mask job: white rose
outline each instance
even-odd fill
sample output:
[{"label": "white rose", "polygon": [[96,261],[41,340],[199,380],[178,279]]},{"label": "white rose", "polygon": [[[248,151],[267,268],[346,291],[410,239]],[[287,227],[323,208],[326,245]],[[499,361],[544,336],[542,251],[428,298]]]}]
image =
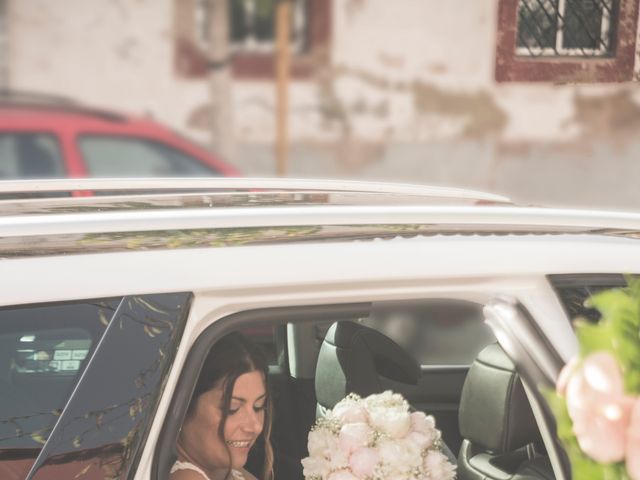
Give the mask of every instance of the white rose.
[{"label": "white rose", "polygon": [[379,394],[373,394],[364,399],[364,404],[367,409],[381,407],[396,408],[408,410],[408,404],[402,395],[401,395],[388,390]]},{"label": "white rose", "polygon": [[422,463],[421,449],[415,444],[409,441],[397,440],[387,440],[380,443],[379,447],[380,457],[386,471],[392,471],[398,473],[406,473],[410,471],[415,467],[419,467]]},{"label": "white rose", "polygon": [[343,400],[336,405],[333,409],[331,415],[342,423],[344,424],[349,423],[366,423],[368,420],[367,412],[364,406],[351,400],[347,401]]},{"label": "white rose", "polygon": [[305,478],[315,477],[326,478],[330,470],[330,466],[328,462],[323,458],[319,457],[307,457],[301,460],[303,468],[303,474]]},{"label": "white rose", "polygon": [[343,450],[338,447],[332,451],[330,456],[328,460],[331,471],[334,471],[348,468],[349,464],[349,453]]},{"label": "white rose", "polygon": [[370,422],[373,427],[381,431],[394,439],[399,439],[404,437],[409,433],[411,425],[411,419],[409,413],[402,408],[384,407],[377,407],[370,410]]},{"label": "white rose", "polygon": [[338,438],[329,430],[325,428],[317,428],[309,433],[308,440],[308,449],[310,456],[328,458],[332,451],[336,450],[338,445]]},{"label": "white rose", "polygon": [[340,449],[346,452],[351,453],[359,449],[367,446],[371,442],[373,435],[373,431],[369,425],[365,423],[351,423],[342,426],[339,435],[339,443]]}]

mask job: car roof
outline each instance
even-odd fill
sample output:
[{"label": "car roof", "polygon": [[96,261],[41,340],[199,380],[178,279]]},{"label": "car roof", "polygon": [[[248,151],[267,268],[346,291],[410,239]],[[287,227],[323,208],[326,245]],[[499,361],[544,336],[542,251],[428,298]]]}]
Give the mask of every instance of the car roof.
[{"label": "car roof", "polygon": [[[20,249],[25,238],[58,236],[55,252],[64,253],[82,252],[80,240],[88,235],[111,235],[111,246],[117,250],[129,248],[128,238],[145,233],[138,243],[139,248],[169,248],[158,232],[182,232],[190,246],[209,245],[218,230],[253,231],[252,236],[240,235],[234,243],[278,243],[315,240],[345,240],[440,234],[461,235],[597,233],[635,238],[640,236],[640,215],[632,213],[514,206],[503,196],[469,190],[415,185],[304,179],[237,179],[233,178],[155,179],[72,179],[0,182],[0,253],[15,255],[35,255],[37,251]],[[89,192],[107,195],[43,198],[50,195],[87,194]],[[103,243],[92,251],[109,251],[108,245]]]},{"label": "car roof", "polygon": [[70,98],[59,96],[35,92],[29,92],[0,90],[0,114],[12,116],[69,116],[88,117],[104,121],[119,122],[123,122],[128,120],[128,116],[106,109],[96,108],[82,104]]},{"label": "car roof", "polygon": [[126,126],[128,130],[132,128],[149,129],[157,129],[161,127],[151,120],[106,109],[86,105],[69,98],[36,92],[28,92],[0,90],[0,129],[27,129],[49,131],[65,128],[87,129],[118,128]]}]

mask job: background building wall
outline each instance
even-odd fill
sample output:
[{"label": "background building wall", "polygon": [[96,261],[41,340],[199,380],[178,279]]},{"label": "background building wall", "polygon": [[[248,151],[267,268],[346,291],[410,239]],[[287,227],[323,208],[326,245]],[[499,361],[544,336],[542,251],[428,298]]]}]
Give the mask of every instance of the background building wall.
[{"label": "background building wall", "polygon": [[[457,0],[449,3],[436,0],[332,0],[330,63],[317,65],[311,77],[291,82],[289,118],[291,147],[288,175],[390,180],[472,187],[498,192],[525,203],[577,205],[640,209],[636,185],[640,170],[636,159],[640,153],[640,90],[636,82],[603,84],[496,83],[494,70],[498,23],[498,0]],[[177,74],[175,67],[175,2],[170,0],[63,0],[23,0],[10,2],[9,83],[12,88],[44,91],[72,96],[87,103],[152,116],[200,142],[209,142],[208,106],[211,94],[206,77],[188,79]],[[272,79],[237,79],[225,95],[232,95],[237,153],[233,161],[247,175],[274,175],[275,169],[273,142],[275,134],[275,86]]]}]

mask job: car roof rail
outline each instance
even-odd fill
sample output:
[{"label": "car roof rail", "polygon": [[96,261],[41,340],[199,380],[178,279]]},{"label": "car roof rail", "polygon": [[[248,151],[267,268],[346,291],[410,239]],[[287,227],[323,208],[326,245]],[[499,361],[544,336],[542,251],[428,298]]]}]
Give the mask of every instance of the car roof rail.
[{"label": "car roof rail", "polygon": [[87,191],[106,192],[110,195],[129,196],[138,193],[147,194],[226,192],[247,192],[328,193],[396,195],[406,197],[416,197],[467,200],[479,203],[487,203],[512,204],[511,200],[505,196],[473,190],[458,188],[397,183],[374,182],[347,180],[326,180],[283,178],[253,178],[207,177],[188,178],[179,177],[175,178],[93,178],[71,179],[19,180],[0,181],[0,195],[4,198],[13,194],[23,199],[31,196],[41,198],[47,194],[55,194]]},{"label": "car roof rail", "polygon": [[105,120],[116,122],[123,122],[128,120],[126,116],[109,110],[87,106],[69,97],[41,92],[9,89],[0,89],[0,107],[15,107],[19,108],[48,110],[57,112],[83,114],[93,116]]}]

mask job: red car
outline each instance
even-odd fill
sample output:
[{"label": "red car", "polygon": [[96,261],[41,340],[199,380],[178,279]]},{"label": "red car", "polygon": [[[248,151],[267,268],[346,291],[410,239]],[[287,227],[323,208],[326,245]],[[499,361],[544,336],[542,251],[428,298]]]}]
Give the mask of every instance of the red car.
[{"label": "red car", "polygon": [[238,176],[238,171],[206,150],[194,144],[168,129],[149,119],[130,117],[119,113],[87,107],[67,100],[42,95],[0,94],[0,179],[75,177],[121,177]]}]

